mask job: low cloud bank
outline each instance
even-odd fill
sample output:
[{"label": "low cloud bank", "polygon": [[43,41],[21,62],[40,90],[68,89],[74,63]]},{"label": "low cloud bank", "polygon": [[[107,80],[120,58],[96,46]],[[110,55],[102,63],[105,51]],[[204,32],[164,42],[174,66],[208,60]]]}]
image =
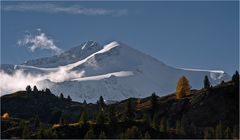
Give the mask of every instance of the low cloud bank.
[{"label": "low cloud bank", "polygon": [[0,85],[0,89],[1,93],[0,94],[1,96],[7,94],[15,92],[21,90],[25,90],[26,86],[29,85],[33,87],[35,85],[40,89],[50,88],[51,90],[51,84],[48,83],[50,82],[43,82],[44,80],[48,80],[52,82],[59,82],[68,81],[75,78],[79,78],[83,76],[84,75],[84,71],[80,72],[71,71],[67,71],[67,70],[63,68],[58,68],[60,69],[54,72],[50,72],[46,74],[37,74],[39,75],[27,74],[25,73],[21,70],[17,70],[12,74],[5,73],[4,71],[0,71],[0,78],[1,80]]}]

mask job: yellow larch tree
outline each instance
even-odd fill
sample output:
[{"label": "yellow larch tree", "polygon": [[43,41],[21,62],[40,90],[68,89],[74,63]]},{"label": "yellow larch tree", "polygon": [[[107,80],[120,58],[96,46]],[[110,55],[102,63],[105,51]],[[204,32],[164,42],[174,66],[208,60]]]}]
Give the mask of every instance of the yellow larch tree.
[{"label": "yellow larch tree", "polygon": [[182,76],[179,80],[177,85],[176,92],[176,98],[179,99],[186,96],[190,95],[190,87],[188,79],[184,76]]}]

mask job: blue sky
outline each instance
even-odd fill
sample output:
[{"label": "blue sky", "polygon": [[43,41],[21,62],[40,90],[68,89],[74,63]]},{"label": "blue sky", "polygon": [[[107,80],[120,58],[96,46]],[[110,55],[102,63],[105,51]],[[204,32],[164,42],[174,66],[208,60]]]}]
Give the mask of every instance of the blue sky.
[{"label": "blue sky", "polygon": [[[161,1],[149,2],[62,2],[28,2],[1,2],[1,63],[19,64],[27,60],[38,58],[45,56],[50,56],[56,53],[56,47],[63,51],[89,40],[94,40],[101,44],[105,44],[115,40],[127,44],[156,58],[171,66],[178,67],[196,69],[215,69],[224,70],[231,75],[237,69],[239,69],[239,4],[237,1],[227,2],[228,1],[214,2],[209,1],[201,2],[193,2],[189,1],[175,2],[174,1],[168,2]],[[32,50],[24,46],[31,44],[36,43],[36,35],[42,35],[42,39],[46,39],[48,45],[53,47],[49,49],[32,48]],[[26,42],[27,39],[35,39],[35,42]]]}]

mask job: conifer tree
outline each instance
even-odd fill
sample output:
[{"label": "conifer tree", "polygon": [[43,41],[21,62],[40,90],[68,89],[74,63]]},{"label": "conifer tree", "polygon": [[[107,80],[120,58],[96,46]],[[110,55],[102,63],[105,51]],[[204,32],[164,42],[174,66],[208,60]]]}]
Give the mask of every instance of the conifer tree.
[{"label": "conifer tree", "polygon": [[153,117],[155,112],[156,112],[157,108],[157,97],[155,93],[154,92],[151,96],[151,117]]},{"label": "conifer tree", "polygon": [[134,111],[132,107],[131,99],[130,98],[127,102],[126,108],[125,111],[125,121],[132,121],[134,117]]},{"label": "conifer tree", "polygon": [[197,129],[194,123],[191,123],[190,126],[190,131],[192,132],[190,132],[192,136],[195,136],[197,131]]},{"label": "conifer tree", "polygon": [[97,116],[96,123],[99,124],[104,124],[106,121],[105,113],[102,111],[100,111]]},{"label": "conifer tree", "polygon": [[158,129],[159,127],[157,121],[158,117],[157,119],[157,115],[156,113],[153,117],[152,122],[152,128],[157,129],[155,130],[160,130]]},{"label": "conifer tree", "polygon": [[239,82],[239,72],[237,70],[234,75],[233,73],[232,80],[233,82],[238,84]]},{"label": "conifer tree", "polygon": [[69,102],[73,100],[71,98],[68,94],[67,99]]},{"label": "conifer tree", "polygon": [[[40,128],[40,129],[37,134],[37,138],[40,139],[45,139],[45,133],[43,128]],[[51,135],[47,136],[50,137],[50,136]]]},{"label": "conifer tree", "polygon": [[226,139],[230,139],[231,137],[231,129],[228,127],[227,127],[224,132],[224,138]]},{"label": "conifer tree", "polygon": [[176,123],[176,134],[181,134],[181,124],[179,120],[177,120]]},{"label": "conifer tree", "polygon": [[223,135],[223,126],[221,122],[221,120],[218,125],[216,127],[215,133],[215,137],[216,139],[220,139],[224,138]]},{"label": "conifer tree", "polygon": [[37,129],[38,128],[40,127],[40,123],[39,116],[37,115],[34,120],[34,125]]},{"label": "conifer tree", "polygon": [[142,137],[142,136],[139,130],[136,126],[132,126],[132,127],[127,129],[125,136],[125,138],[130,139],[138,139]]},{"label": "conifer tree", "polygon": [[188,81],[186,77],[184,76],[182,76],[179,80],[177,85],[176,92],[176,98],[179,99],[186,96],[190,95],[190,86]]},{"label": "conifer tree", "polygon": [[148,131],[146,131],[144,135],[143,139],[151,139],[151,137]]},{"label": "conifer tree", "polygon": [[167,131],[171,128],[170,124],[170,120],[168,118],[167,120]]},{"label": "conifer tree", "polygon": [[22,132],[22,137],[23,139],[27,139],[30,138],[30,130],[29,125],[28,125],[24,123],[23,129]]},{"label": "conifer tree", "polygon": [[50,89],[46,88],[45,92],[47,93],[45,94],[51,94],[51,93]]},{"label": "conifer tree", "polygon": [[204,77],[204,87],[205,89],[209,89],[210,87],[210,82],[207,75]]},{"label": "conifer tree", "polygon": [[105,132],[101,131],[98,138],[101,139],[106,139],[107,138]]},{"label": "conifer tree", "polygon": [[114,106],[111,105],[109,108],[108,115],[108,119],[109,123],[113,123],[117,122],[116,114]]},{"label": "conifer tree", "polygon": [[32,89],[30,85],[29,84],[26,88],[26,93],[31,93],[32,91]]},{"label": "conifer tree", "polygon": [[99,101],[98,101],[101,108],[102,108],[106,105],[105,104],[104,100],[102,96],[100,96]]},{"label": "conifer tree", "polygon": [[33,89],[33,91],[36,95],[38,92],[38,88],[37,90],[36,84]]},{"label": "conifer tree", "polygon": [[85,99],[83,102],[84,105],[87,105],[87,103]]},{"label": "conifer tree", "polygon": [[64,116],[61,116],[59,121],[59,125],[65,125],[66,123],[63,117]]},{"label": "conifer tree", "polygon": [[223,84],[225,83],[223,79],[221,82],[221,85],[225,85]]},{"label": "conifer tree", "polygon": [[204,139],[213,139],[214,137],[214,129],[212,128],[205,128],[204,131]]},{"label": "conifer tree", "polygon": [[82,124],[80,125],[85,124],[87,123],[87,120],[85,112],[82,112],[79,120],[79,124]]},{"label": "conifer tree", "polygon": [[234,138],[239,138],[239,126],[237,125],[236,124],[233,128],[233,135],[232,133],[233,137]]},{"label": "conifer tree", "polygon": [[160,124],[160,132],[167,132],[167,123],[164,117],[162,117]]},{"label": "conifer tree", "polygon": [[180,121],[181,125],[180,123],[181,127],[180,125],[181,130],[180,131],[182,132],[179,132],[183,135],[187,134],[186,133],[186,127],[187,121],[185,115],[183,115],[181,119],[181,123]]},{"label": "conifer tree", "polygon": [[63,93],[60,93],[60,99],[63,100],[64,100],[64,96]]},{"label": "conifer tree", "polygon": [[95,135],[92,127],[90,127],[90,128],[87,132],[84,137],[84,139],[96,139],[97,138],[96,135]]},{"label": "conifer tree", "polygon": [[145,114],[143,116],[143,122],[147,124],[150,124],[151,123],[151,119],[149,115]]}]

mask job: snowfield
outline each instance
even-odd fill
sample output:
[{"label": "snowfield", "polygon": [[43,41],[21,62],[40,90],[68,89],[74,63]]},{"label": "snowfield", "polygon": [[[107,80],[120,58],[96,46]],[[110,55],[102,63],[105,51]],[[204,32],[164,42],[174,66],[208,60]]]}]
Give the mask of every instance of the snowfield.
[{"label": "snowfield", "polygon": [[[15,65],[14,67],[10,65],[1,65],[1,78],[3,78],[5,83],[1,85],[1,95],[10,93],[16,90],[23,90],[27,85],[36,85],[40,88],[50,88],[53,93],[58,95],[62,92],[65,96],[70,95],[74,101],[79,101],[96,102],[100,96],[103,96],[105,100],[114,100],[119,101],[131,97],[135,97],[137,98],[149,96],[154,92],[159,95],[165,95],[174,92],[179,78],[184,75],[188,78],[192,88],[201,88],[203,85],[203,79],[206,74],[209,78],[211,83],[216,84],[224,80],[229,80],[230,76],[223,71],[217,70],[203,70],[176,68],[169,66],[158,60],[126,45],[115,41],[101,47],[97,42],[90,41],[71,49],[57,56],[28,61],[21,65]],[[18,87],[22,89],[11,89],[11,82],[7,83],[10,78],[17,80],[20,78],[19,73],[23,75],[27,78],[31,78],[31,80],[27,79],[20,79],[26,86]],[[8,87],[10,89],[6,89],[6,83]]]}]

